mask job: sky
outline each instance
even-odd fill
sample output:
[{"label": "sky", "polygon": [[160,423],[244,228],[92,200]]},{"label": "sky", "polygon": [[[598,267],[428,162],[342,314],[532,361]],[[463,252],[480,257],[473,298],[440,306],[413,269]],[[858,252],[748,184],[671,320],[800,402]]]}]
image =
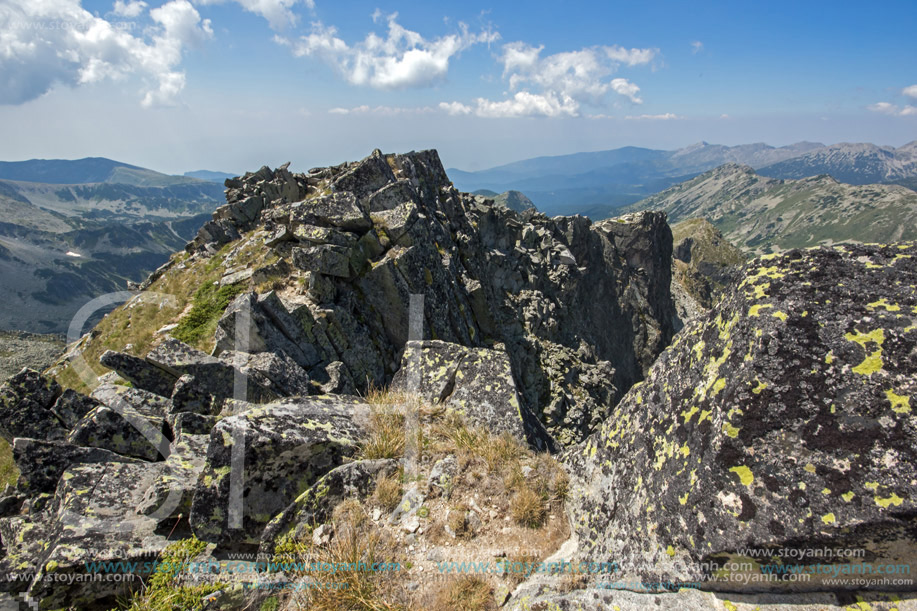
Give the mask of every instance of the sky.
[{"label": "sky", "polygon": [[437,148],[446,167],[476,170],[531,157],[636,146],[674,150],[701,141],[732,145],[762,141],[777,146],[804,140],[827,143],[865,142],[898,147],[917,138],[917,2],[893,0],[867,4],[847,1],[595,2],[480,2],[277,0],[0,0],[0,159],[106,157],[168,173],[205,169],[237,173],[291,161],[294,171],[359,159],[378,147],[387,153]]}]

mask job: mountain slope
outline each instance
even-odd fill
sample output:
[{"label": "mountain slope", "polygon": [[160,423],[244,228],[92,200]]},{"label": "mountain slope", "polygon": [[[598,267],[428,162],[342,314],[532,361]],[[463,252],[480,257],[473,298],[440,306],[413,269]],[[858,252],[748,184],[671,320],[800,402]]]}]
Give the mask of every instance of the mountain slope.
[{"label": "mountain slope", "polygon": [[106,158],[91,157],[77,160],[67,160],[55,159],[51,160],[37,159],[14,162],[0,162],[0,179],[38,183],[57,184],[116,183],[138,186],[166,186],[180,184],[192,184],[200,181],[196,178],[184,176],[173,176]]},{"label": "mountain slope", "polygon": [[797,179],[823,174],[828,174],[838,181],[855,185],[861,185],[893,181],[917,177],[917,140],[899,148],[881,147],[866,143],[843,143],[811,151],[800,156],[762,167],[758,173],[764,176]]},{"label": "mountain slope", "polygon": [[[72,317],[85,302],[104,293],[125,290],[128,281],[139,282],[187,242],[223,198],[223,185],[187,178],[171,177],[102,158],[67,162],[4,164],[7,175],[50,178],[50,182],[0,180],[0,283],[6,291],[0,317],[0,329],[15,329],[44,333],[64,333]],[[44,174],[57,168],[63,172],[59,177]],[[98,182],[107,179],[132,183]]]},{"label": "mountain slope", "polygon": [[704,217],[716,226],[729,241],[746,251],[758,254],[801,247],[852,241],[865,242],[884,242],[917,239],[917,192],[895,185],[872,185],[856,186],[844,184],[824,175],[800,180],[781,180],[759,176],[748,166],[727,164],[632,205],[631,210],[665,210],[673,222],[695,217]]},{"label": "mountain slope", "polygon": [[477,172],[448,171],[458,187],[466,190],[487,189],[495,191],[518,190],[526,193],[541,210],[550,215],[584,214],[597,219],[613,216],[615,210],[721,164],[731,162],[747,164],[759,167],[794,157],[824,147],[820,144],[804,142],[779,148],[760,143],[732,147],[703,142],[675,151],[668,151],[629,147],[614,150],[535,158]]}]

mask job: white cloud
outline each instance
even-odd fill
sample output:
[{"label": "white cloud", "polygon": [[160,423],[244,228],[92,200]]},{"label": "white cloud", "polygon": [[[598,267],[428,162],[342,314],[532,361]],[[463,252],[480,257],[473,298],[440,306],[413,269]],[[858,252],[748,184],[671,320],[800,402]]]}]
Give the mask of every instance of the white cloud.
[{"label": "white cloud", "polygon": [[902,94],[908,97],[917,98],[917,84],[905,88],[902,90]]},{"label": "white cloud", "polygon": [[[500,38],[498,33],[488,30],[473,35],[464,23],[459,23],[459,32],[430,40],[426,39],[418,33],[404,28],[397,21],[397,13],[387,16],[388,34],[384,39],[372,32],[361,42],[351,46],[337,36],[337,29],[314,22],[312,32],[296,41],[275,37],[276,42],[290,46],[295,56],[314,56],[320,58],[336,68],[347,81],[353,84],[381,89],[397,89],[428,86],[446,76],[452,58],[473,45],[483,43],[491,43]],[[374,14],[374,20],[381,18],[381,12]]]},{"label": "white cloud", "polygon": [[642,100],[638,95],[640,88],[636,85],[623,78],[614,78],[610,84],[612,89],[617,93],[628,98],[635,104],[641,104]]},{"label": "white cloud", "polygon": [[329,109],[328,114],[349,115],[373,115],[390,116],[406,114],[423,114],[433,112],[434,109],[427,107],[413,107],[409,108],[399,107],[381,106],[371,107],[367,105],[362,105],[352,108],[346,108],[338,107]]},{"label": "white cloud", "polygon": [[142,14],[147,5],[147,3],[140,0],[129,0],[125,2],[122,0],[116,0],[113,7],[113,12],[116,16],[128,18],[135,18]]},{"label": "white cloud", "polygon": [[[247,11],[260,16],[267,20],[271,28],[278,31],[284,30],[298,23],[299,17],[292,10],[294,6],[301,3],[306,5],[311,11],[315,7],[314,0],[229,0],[235,2]],[[201,5],[222,4],[228,0],[198,0]]]},{"label": "white cloud", "polygon": [[654,114],[656,115],[645,114],[634,116],[626,116],[625,119],[630,120],[671,120],[680,119],[681,117],[673,113],[666,113],[662,114]]},{"label": "white cloud", "polygon": [[78,0],[8,0],[0,13],[0,104],[22,104],[43,95],[56,85],[77,86],[109,79],[120,79],[139,74],[146,82],[142,104],[146,106],[174,104],[185,83],[185,74],[177,69],[186,47],[209,39],[213,34],[209,20],[203,20],[188,0],[172,0],[148,13],[154,25],[140,36],[133,36],[130,31],[86,11]]},{"label": "white cloud", "polygon": [[503,66],[503,76],[508,82],[511,96],[499,102],[478,97],[473,107],[457,102],[441,103],[439,108],[451,114],[475,114],[482,117],[563,116],[579,116],[583,104],[598,107],[606,106],[609,92],[627,98],[632,104],[642,104],[639,86],[624,77],[608,78],[623,65],[634,66],[649,64],[658,54],[658,49],[628,49],[618,46],[587,47],[576,51],[561,52],[541,58],[542,46],[535,47],[523,42],[512,42],[503,46],[500,62]]},{"label": "white cloud", "polygon": [[690,43],[690,44],[692,48],[692,52],[693,54],[697,54],[703,51],[704,47],[704,44],[700,41],[694,41]]},{"label": "white cloud", "polygon": [[519,91],[511,99],[496,102],[481,98],[476,99],[477,106],[476,111],[477,116],[492,118],[538,116],[555,117],[564,115],[571,116],[577,116],[579,105],[569,96],[560,97],[553,93],[543,94],[533,94],[526,91]]},{"label": "white cloud", "polygon": [[443,102],[438,105],[440,109],[451,115],[466,115],[470,114],[475,110],[471,107],[466,105],[456,101],[457,102]]},{"label": "white cloud", "polygon": [[876,112],[892,116],[917,116],[917,106],[906,105],[902,107],[886,102],[881,102],[868,106],[867,109]]},{"label": "white cloud", "polygon": [[658,49],[641,49],[633,48],[629,50],[618,46],[613,46],[609,47],[603,47],[609,59],[613,61],[631,66],[643,65],[651,62],[658,52]]}]

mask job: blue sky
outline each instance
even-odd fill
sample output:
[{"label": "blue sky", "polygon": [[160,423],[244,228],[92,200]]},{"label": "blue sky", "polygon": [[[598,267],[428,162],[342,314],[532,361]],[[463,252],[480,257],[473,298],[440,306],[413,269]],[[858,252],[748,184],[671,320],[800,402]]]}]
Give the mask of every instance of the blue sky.
[{"label": "blue sky", "polygon": [[702,140],[724,144],[865,141],[897,147],[917,138],[917,3],[909,1],[857,2],[542,2],[328,2],[324,0],[82,0],[2,0],[0,14],[0,159],[109,157],[171,173],[203,168],[238,172],[292,160],[294,170],[361,158],[377,147],[389,152],[437,147],[447,167],[478,169],[533,156],[631,146],[674,149]]}]

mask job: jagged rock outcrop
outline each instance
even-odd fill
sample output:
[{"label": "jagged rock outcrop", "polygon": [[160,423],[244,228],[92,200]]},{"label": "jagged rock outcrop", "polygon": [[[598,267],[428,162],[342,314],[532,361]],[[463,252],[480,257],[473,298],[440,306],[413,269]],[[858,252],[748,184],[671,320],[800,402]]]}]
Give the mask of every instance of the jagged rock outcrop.
[{"label": "jagged rock outcrop", "polygon": [[[707,315],[686,328],[652,368],[645,382],[633,387],[600,429],[565,456],[574,478],[568,509],[582,559],[617,562],[622,570],[615,579],[651,582],[705,582],[705,588],[728,590],[737,586],[716,570],[731,561],[754,563],[749,573],[761,576],[761,564],[914,564],[917,547],[917,421],[912,410],[917,396],[917,258],[917,244],[882,246],[842,246],[763,257],[746,265],[744,279]],[[858,587],[855,574],[818,571],[807,581],[753,581],[742,589],[794,588],[819,591]],[[866,549],[864,558],[783,558],[776,550],[809,548]],[[764,558],[741,558],[742,549],[772,550]]]},{"label": "jagged rock outcrop", "polygon": [[[377,475],[393,470],[391,461],[352,461],[365,434],[368,404],[349,395],[415,375],[427,379],[434,362],[443,361],[445,382],[430,377],[428,394],[492,431],[505,431],[542,449],[575,443],[596,429],[672,338],[674,311],[670,293],[672,240],[664,214],[638,214],[594,224],[582,217],[550,219],[531,210],[522,215],[453,189],[435,151],[386,156],[377,151],[362,161],[298,174],[265,168],[227,182],[227,201],[187,248],[140,287],[154,291],[173,280],[201,281],[194,274],[179,278],[197,262],[219,263],[221,275],[208,276],[208,286],[233,288],[208,324],[217,324],[210,355],[167,335],[178,327],[157,322],[154,345],[102,352],[101,363],[118,373],[87,396],[60,388],[36,372],[24,372],[0,390],[0,431],[17,445],[16,459],[25,462],[21,485],[0,501],[0,526],[5,552],[0,569],[19,567],[39,571],[35,582],[8,582],[4,587],[28,591],[47,608],[84,603],[91,592],[107,603],[112,593],[76,582],[60,584],[39,579],[45,570],[85,574],[84,561],[131,560],[160,552],[174,529],[228,549],[250,549],[331,512],[333,501],[352,493],[367,494]],[[411,487],[396,520],[415,520],[425,494]],[[415,372],[407,338],[422,332],[420,367]],[[254,251],[262,252],[260,267],[248,264]],[[91,336],[79,345],[85,355]]]},{"label": "jagged rock outcrop", "polygon": [[[594,224],[582,217],[554,218],[532,213],[522,215],[453,189],[435,151],[388,156],[378,151],[360,162],[296,174],[265,169],[227,183],[229,209],[251,200],[261,202],[258,218],[218,211],[214,221],[228,235],[244,235],[242,245],[261,241],[300,277],[301,293],[242,294],[230,305],[218,326],[216,351],[236,349],[238,320],[247,315],[247,352],[283,354],[305,369],[319,387],[335,378],[352,381],[356,390],[389,383],[398,369],[407,338],[410,295],[424,295],[423,336],[475,348],[504,344],[523,406],[533,413],[562,445],[580,441],[605,418],[626,390],[642,376],[673,335],[674,308],[670,294],[671,233],[662,214],[642,213]],[[208,224],[188,249],[200,256],[214,252],[223,242]]]}]

